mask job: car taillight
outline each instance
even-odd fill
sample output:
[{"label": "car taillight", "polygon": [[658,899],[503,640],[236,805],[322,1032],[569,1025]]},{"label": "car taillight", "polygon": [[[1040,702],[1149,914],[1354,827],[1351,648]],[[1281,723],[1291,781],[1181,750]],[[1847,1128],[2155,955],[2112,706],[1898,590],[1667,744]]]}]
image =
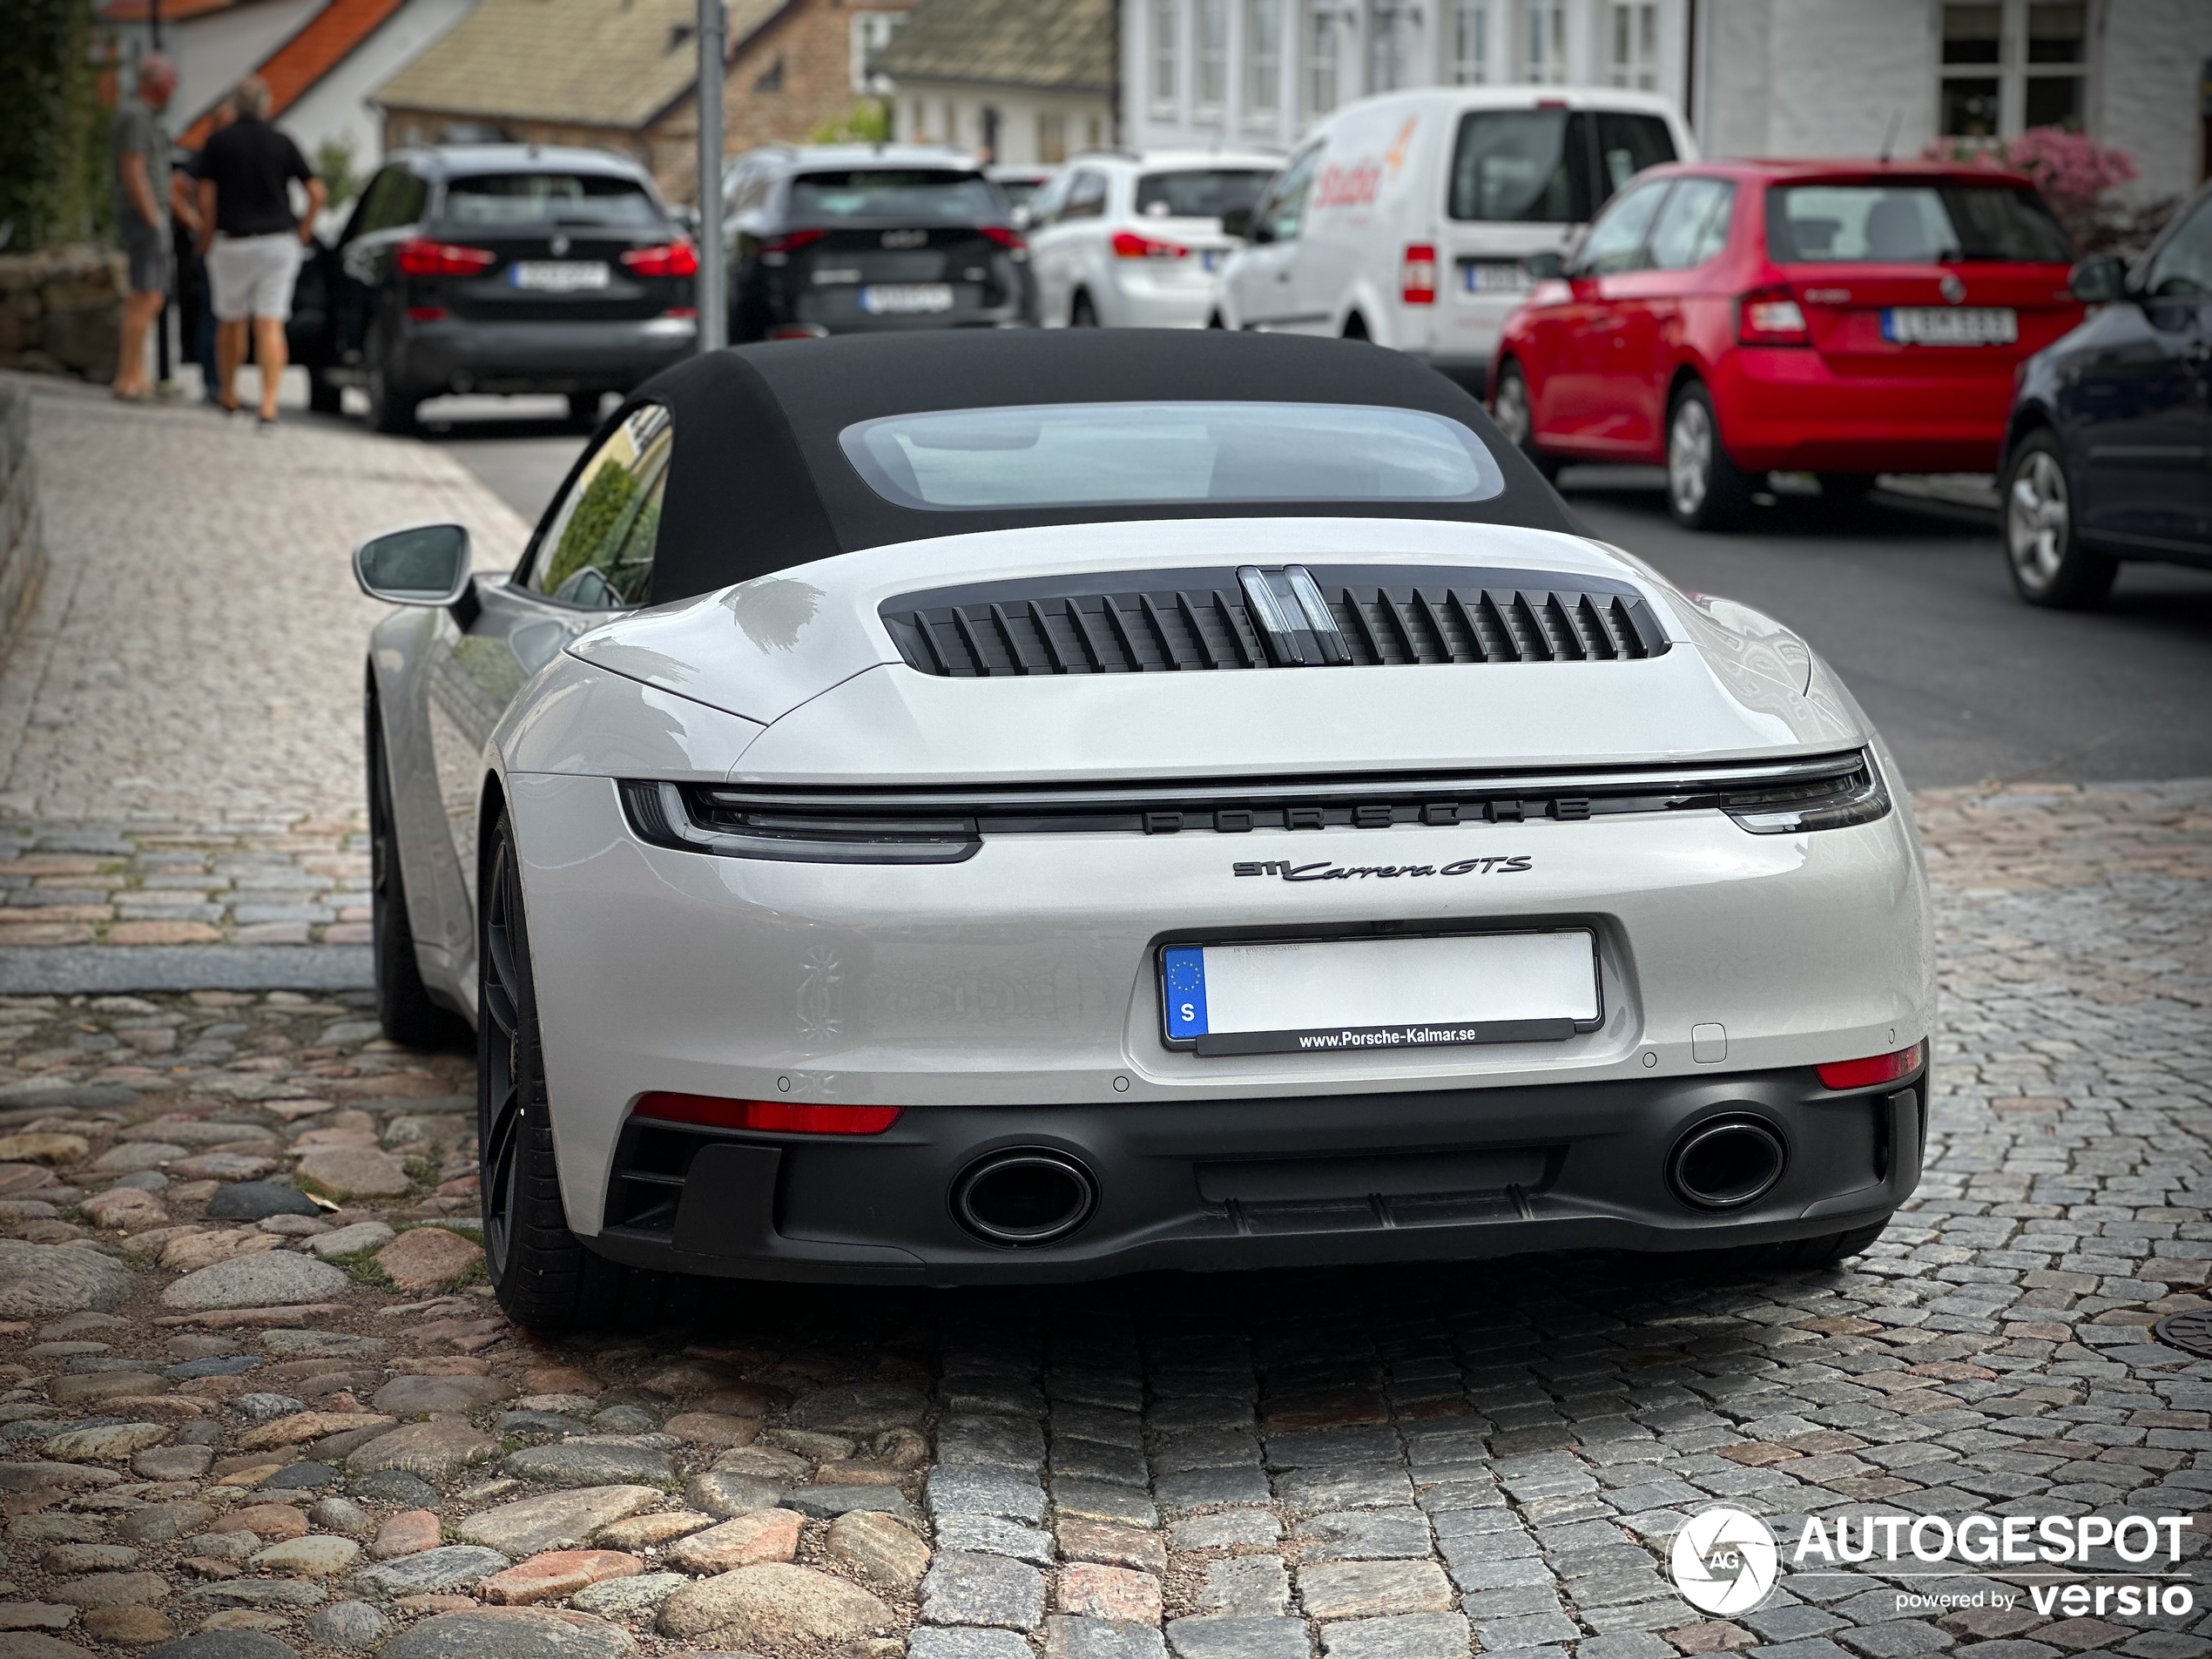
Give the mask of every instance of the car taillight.
[{"label": "car taillight", "polygon": [[499,255],[489,250],[439,242],[418,236],[401,242],[395,254],[395,263],[400,273],[410,276],[472,275],[481,273],[498,263]]},{"label": "car taillight", "polygon": [[680,239],[671,243],[624,251],[619,257],[621,264],[636,274],[645,277],[677,278],[696,276],[698,268],[696,250],[689,239]]},{"label": "car taillight", "polygon": [[765,263],[780,265],[786,262],[790,253],[812,245],[824,239],[827,233],[826,229],[796,230],[765,239],[759,246],[759,254]]},{"label": "car taillight", "polygon": [[1833,1091],[1878,1086],[1905,1076],[1921,1065],[1925,1045],[1918,1042],[1907,1049],[1865,1058],[1819,1065],[1815,1068],[1824,1087]]},{"label": "car taillight", "polygon": [[1026,250],[1026,241],[1019,233],[1008,227],[994,226],[979,226],[981,233],[986,239],[1005,248],[1018,252]]},{"label": "car taillight", "polygon": [[786,323],[772,326],[765,336],[772,341],[779,341],[827,338],[830,331],[821,325],[808,323]]},{"label": "car taillight", "polygon": [[409,321],[428,322],[443,320],[448,314],[446,307],[411,306],[406,308],[406,314]]},{"label": "car taillight", "polygon": [[1787,289],[1774,287],[1749,292],[1739,299],[1737,335],[1741,344],[1764,346],[1800,346],[1811,343],[1804,312]]},{"label": "car taillight", "polygon": [[1111,239],[1111,249],[1116,258],[1177,260],[1188,257],[1190,250],[1180,245],[1141,236],[1127,231],[1116,232]]},{"label": "car taillight", "polygon": [[1428,305],[1436,302],[1437,259],[1435,247],[1429,245],[1409,245],[1405,248],[1401,266],[1401,301],[1410,305]]},{"label": "car taillight", "polygon": [[677,320],[697,320],[697,307],[687,306],[664,307],[661,314],[664,319]]},{"label": "car taillight", "polygon": [[679,1093],[653,1092],[643,1095],[633,1109],[633,1116],[657,1121],[732,1130],[786,1133],[846,1135],[875,1135],[888,1130],[898,1119],[903,1109],[894,1106],[866,1106],[736,1099]]}]

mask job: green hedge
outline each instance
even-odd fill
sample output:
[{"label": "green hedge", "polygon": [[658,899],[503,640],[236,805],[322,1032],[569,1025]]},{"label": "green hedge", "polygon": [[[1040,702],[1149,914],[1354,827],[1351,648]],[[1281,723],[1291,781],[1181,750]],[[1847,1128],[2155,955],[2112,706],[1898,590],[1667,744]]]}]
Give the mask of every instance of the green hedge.
[{"label": "green hedge", "polygon": [[90,0],[6,0],[0,49],[0,222],[13,225],[9,250],[17,252],[84,238],[100,230],[109,215],[105,176],[105,118],[94,97],[94,76],[89,56],[92,16]]}]

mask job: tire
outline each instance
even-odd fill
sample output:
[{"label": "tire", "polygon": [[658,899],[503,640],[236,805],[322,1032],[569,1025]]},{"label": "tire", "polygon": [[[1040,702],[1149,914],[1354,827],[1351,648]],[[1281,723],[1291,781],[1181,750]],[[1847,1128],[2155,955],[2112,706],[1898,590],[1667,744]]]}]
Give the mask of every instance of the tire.
[{"label": "tire", "polygon": [[1219,311],[1210,312],[1205,326],[1206,329],[1211,331],[1225,330],[1226,325]]},{"label": "tire", "polygon": [[595,430],[599,423],[602,396],[599,393],[574,393],[568,395],[568,413],[566,423],[570,429],[588,434]]},{"label": "tire", "polygon": [[2057,609],[2094,609],[2106,598],[2116,577],[2119,562],[2081,545],[2074,533],[2071,505],[2073,493],[2063,450],[2055,435],[2047,428],[2030,433],[2015,448],[2006,469],[2000,493],[2006,563],[2015,590],[2028,604]]},{"label": "tire", "polygon": [[1536,448],[1533,440],[1533,404],[1523,373],[1516,363],[1509,359],[1501,368],[1492,404],[1494,419],[1501,431],[1548,481],[1555,481],[1561,463]]},{"label": "tire", "polygon": [[672,1276],[621,1266],[588,1251],[569,1228],[563,1209],[543,1075],[540,1028],[519,873],[509,825],[502,814],[489,832],[478,926],[478,1136],[483,1239],[491,1283],[501,1308],[519,1325],[550,1332],[610,1325],[648,1326],[661,1318]]},{"label": "tire", "polygon": [[373,973],[378,1019],[386,1038],[409,1049],[428,1050],[453,1046],[462,1034],[461,1020],[433,1001],[421,977],[408,913],[381,718],[373,697],[368,705],[367,738],[371,856]]},{"label": "tire", "polygon": [[1837,503],[1858,502],[1864,500],[1875,486],[1876,475],[1870,473],[1828,473],[1817,474],[1823,498]]},{"label": "tire", "polygon": [[309,394],[308,405],[311,412],[326,415],[337,415],[342,412],[342,389],[329,379],[326,371],[318,368],[309,370]]},{"label": "tire", "polygon": [[393,385],[379,336],[372,335],[367,354],[364,384],[368,401],[368,424],[377,432],[391,435],[404,435],[414,432],[419,400]]},{"label": "tire", "polygon": [[1368,341],[1372,340],[1370,332],[1362,317],[1356,311],[1348,315],[1340,337],[1349,341]]},{"label": "tire", "polygon": [[1071,328],[1096,327],[1100,326],[1098,316],[1093,301],[1088,293],[1079,291],[1071,300],[1069,325]]},{"label": "tire", "polygon": [[1749,514],[1754,481],[1728,457],[1710,397],[1700,382],[1689,381],[1677,393],[1669,409],[1667,433],[1668,505],[1676,522],[1687,529],[1711,531],[1737,528]]}]

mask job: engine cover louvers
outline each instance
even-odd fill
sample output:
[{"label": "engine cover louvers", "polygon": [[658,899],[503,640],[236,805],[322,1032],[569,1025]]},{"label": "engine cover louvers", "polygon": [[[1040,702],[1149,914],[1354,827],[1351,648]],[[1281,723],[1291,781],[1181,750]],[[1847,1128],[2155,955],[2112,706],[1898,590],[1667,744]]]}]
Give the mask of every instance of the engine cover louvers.
[{"label": "engine cover louvers", "polygon": [[905,595],[884,604],[880,613],[907,665],[934,677],[979,677],[1299,667],[1629,661],[1663,655],[1669,644],[1642,597],[1625,585],[1552,571],[1285,566],[1128,573],[1116,577],[1034,579]]}]

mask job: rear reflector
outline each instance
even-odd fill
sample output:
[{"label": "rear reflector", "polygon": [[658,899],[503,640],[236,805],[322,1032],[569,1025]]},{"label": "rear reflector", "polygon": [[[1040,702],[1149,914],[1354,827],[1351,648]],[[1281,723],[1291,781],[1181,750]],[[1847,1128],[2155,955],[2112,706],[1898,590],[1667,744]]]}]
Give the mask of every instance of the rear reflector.
[{"label": "rear reflector", "polygon": [[1820,1065],[1815,1068],[1824,1088],[1838,1090],[1878,1086],[1905,1076],[1921,1066],[1925,1045],[1918,1042],[1905,1049],[1865,1058]]},{"label": "rear reflector", "polygon": [[823,1104],[738,1099],[655,1091],[643,1096],[633,1109],[634,1116],[721,1129],[786,1133],[841,1135],[875,1135],[889,1129],[902,1113],[900,1107]]}]

